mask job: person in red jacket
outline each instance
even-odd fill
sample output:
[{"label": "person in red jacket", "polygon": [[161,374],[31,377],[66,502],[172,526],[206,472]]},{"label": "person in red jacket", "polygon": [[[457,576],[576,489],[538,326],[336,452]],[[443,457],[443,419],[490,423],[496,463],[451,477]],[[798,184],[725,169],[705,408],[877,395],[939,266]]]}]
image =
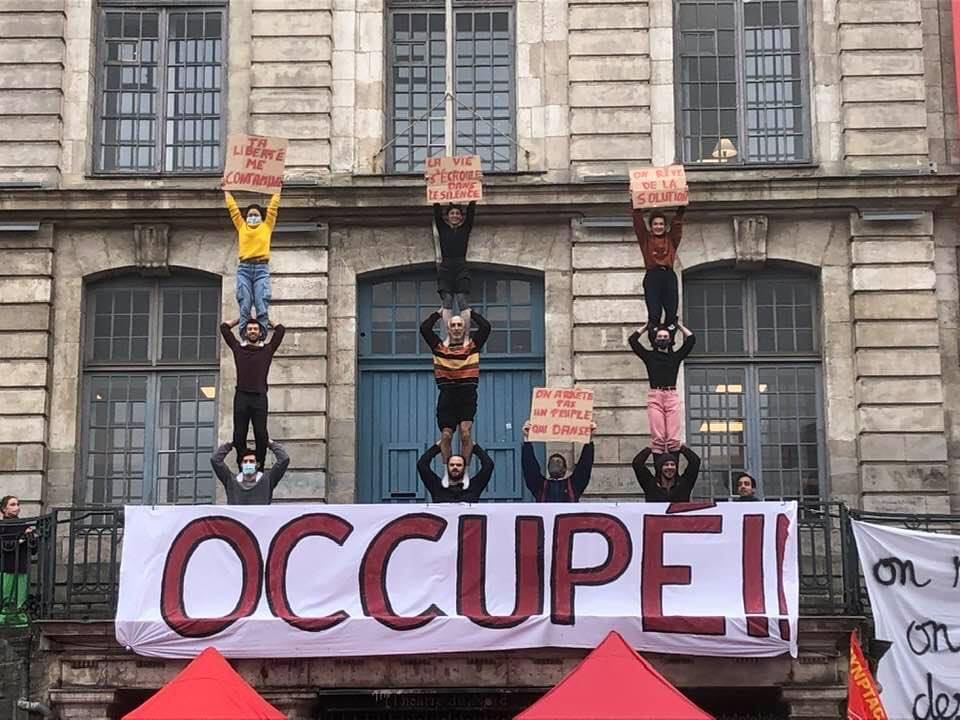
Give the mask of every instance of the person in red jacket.
[{"label": "person in red jacket", "polygon": [[682,227],[685,207],[681,206],[676,211],[668,229],[666,215],[660,211],[651,212],[648,229],[642,209],[633,209],[633,224],[643,257],[645,268],[643,287],[647,312],[647,326],[650,330],[650,341],[654,341],[653,334],[658,327],[664,326],[668,328],[672,336],[676,326],[679,299],[678,280],[673,268],[677,250],[682,238]]}]

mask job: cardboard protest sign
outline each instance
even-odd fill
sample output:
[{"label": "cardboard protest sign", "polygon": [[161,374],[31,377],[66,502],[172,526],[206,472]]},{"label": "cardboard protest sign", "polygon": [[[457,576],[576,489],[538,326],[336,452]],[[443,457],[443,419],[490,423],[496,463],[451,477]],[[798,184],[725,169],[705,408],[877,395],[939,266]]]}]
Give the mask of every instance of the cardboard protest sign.
[{"label": "cardboard protest sign", "polygon": [[228,138],[227,153],[222,184],[225,190],[239,190],[271,195],[281,192],[288,139],[238,134],[230,134]]},{"label": "cardboard protest sign", "polygon": [[438,203],[452,203],[469,202],[481,200],[483,195],[481,162],[479,155],[443,157],[438,156],[427,158],[425,170],[427,202],[431,204]]},{"label": "cardboard protest sign", "polygon": [[580,388],[534,388],[531,406],[530,429],[528,437],[530,441],[572,441],[587,443],[591,439],[593,416],[593,390]]},{"label": "cardboard protest sign", "polygon": [[630,186],[633,207],[637,209],[649,209],[667,207],[684,206],[688,204],[688,188],[683,165],[672,165],[661,167],[647,167],[637,168],[630,171]]}]

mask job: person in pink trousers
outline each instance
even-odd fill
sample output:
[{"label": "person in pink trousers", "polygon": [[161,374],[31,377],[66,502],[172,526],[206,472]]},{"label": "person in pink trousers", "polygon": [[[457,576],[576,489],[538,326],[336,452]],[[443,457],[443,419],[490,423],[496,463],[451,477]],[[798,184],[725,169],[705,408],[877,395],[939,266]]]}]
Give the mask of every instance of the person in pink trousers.
[{"label": "person in pink trousers", "polygon": [[668,452],[675,453],[681,446],[681,422],[680,403],[676,388],[677,377],[681,362],[688,356],[695,344],[695,337],[692,332],[678,321],[677,325],[684,337],[682,346],[676,351],[673,347],[673,338],[668,328],[662,325],[655,330],[653,349],[645,348],[641,342],[641,338],[647,329],[646,325],[633,333],[629,339],[630,348],[643,360],[646,367],[650,386],[647,398],[647,408],[651,440],[651,448],[655,456]]}]

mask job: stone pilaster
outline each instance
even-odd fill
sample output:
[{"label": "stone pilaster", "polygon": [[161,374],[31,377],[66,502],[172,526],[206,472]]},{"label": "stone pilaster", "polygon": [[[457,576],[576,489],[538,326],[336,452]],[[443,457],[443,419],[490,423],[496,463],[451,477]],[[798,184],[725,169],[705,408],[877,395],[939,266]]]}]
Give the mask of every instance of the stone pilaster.
[{"label": "stone pilaster", "polygon": [[272,245],[271,268],[272,293],[271,320],[285,325],[288,330],[271,368],[269,429],[271,436],[283,442],[291,457],[291,467],[277,491],[276,498],[318,501],[326,497],[327,377],[327,305],[328,229],[323,225],[318,231],[303,233],[275,233]]},{"label": "stone pilaster", "polygon": [[628,466],[635,454],[648,443],[649,430],[646,413],[646,373],[643,364],[630,350],[627,339],[632,332],[646,321],[646,307],[642,296],[643,260],[631,227],[587,227],[575,222],[573,236],[573,325],[574,383],[594,390],[595,417],[598,427],[595,437],[595,461],[589,493],[611,499],[635,495],[638,487]]},{"label": "stone pilaster", "polygon": [[924,55],[920,0],[879,0],[872,2],[857,0],[839,0],[837,7],[839,27],[844,153],[846,164],[856,170],[886,170],[927,168],[929,163]]},{"label": "stone pilaster", "polygon": [[856,376],[857,428],[863,506],[868,509],[914,512],[949,512],[943,371],[938,316],[932,216],[926,215],[919,220],[904,222],[867,222],[852,216],[851,277],[854,319],[854,352]]},{"label": "stone pilaster", "polygon": [[[0,481],[4,494],[14,494],[29,505],[40,502],[46,469],[50,392],[50,345],[52,293],[53,227],[45,224],[37,232],[0,233],[0,327],[10,333],[0,348],[0,365],[4,368],[0,376]],[[31,514],[34,506],[23,514]]]}]

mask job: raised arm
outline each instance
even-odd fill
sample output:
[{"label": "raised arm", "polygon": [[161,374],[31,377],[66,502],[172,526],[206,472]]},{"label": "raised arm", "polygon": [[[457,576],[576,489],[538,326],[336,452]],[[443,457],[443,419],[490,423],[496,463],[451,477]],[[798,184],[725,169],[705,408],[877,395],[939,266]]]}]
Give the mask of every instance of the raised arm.
[{"label": "raised arm", "polygon": [[228,191],[224,191],[225,204],[228,210],[232,222],[236,230],[239,231],[243,229],[245,223],[238,206],[232,194]]},{"label": "raised arm", "polygon": [[421,335],[431,350],[438,346],[442,341],[438,335],[434,332],[433,327],[437,321],[442,317],[440,312],[435,311],[423,321],[420,327],[420,331]]},{"label": "raised arm", "polygon": [[472,334],[475,346],[478,351],[481,349],[489,337],[491,330],[491,324],[475,309],[471,309],[470,316],[472,321],[476,322],[478,329]]},{"label": "raised arm", "polygon": [[438,203],[433,203],[433,209],[434,223],[437,230],[439,233],[441,231],[443,223],[445,222],[444,218],[444,214],[442,205]]},{"label": "raised arm", "polygon": [[542,471],[534,452],[532,444],[528,441],[524,441],[522,445],[521,460],[521,465],[525,484],[536,500],[539,500],[542,494],[544,479],[542,475]]},{"label": "raised arm", "polygon": [[223,322],[220,326],[220,331],[222,336],[229,347],[233,350],[239,348],[240,344],[232,330],[234,324]]},{"label": "raised arm", "polygon": [[683,325],[678,323],[679,328],[684,336],[684,340],[680,348],[677,352],[677,358],[681,361],[686,358],[695,346],[696,339],[693,333]]},{"label": "raised arm", "polygon": [[470,489],[472,495],[479,499],[491,479],[494,468],[494,462],[483,448],[476,443],[473,448],[472,454],[478,457],[481,463],[481,468],[477,475],[471,478]]},{"label": "raised arm", "polygon": [[701,459],[695,452],[685,445],[681,445],[679,452],[684,456],[687,461],[687,466],[683,473],[679,476],[679,482],[686,492],[691,493],[698,478],[699,471],[701,464]]},{"label": "raised arm", "polygon": [[275,441],[268,442],[268,447],[273,452],[275,459],[274,463],[268,473],[271,488],[275,489],[283,477],[289,466],[290,458],[284,447]]},{"label": "raised arm", "polygon": [[644,247],[649,239],[649,230],[646,223],[643,209],[633,209],[632,211],[633,227],[637,238],[642,247]]},{"label": "raised arm", "polygon": [[441,479],[433,471],[431,467],[432,460],[440,453],[440,448],[438,444],[433,444],[427,451],[422,454],[417,463],[417,471],[421,481],[427,489],[432,498],[435,493],[442,487]]},{"label": "raised arm", "polygon": [[571,479],[575,493],[578,497],[584,492],[590,481],[591,477],[595,451],[594,443],[591,441],[584,446],[582,450],[579,458],[574,468]]},{"label": "raised arm", "polygon": [[475,215],[476,201],[472,201],[468,204],[463,225],[464,232],[468,235],[472,231]]},{"label": "raised arm", "polygon": [[628,343],[635,354],[643,359],[653,351],[644,347],[640,341],[643,333],[646,328],[646,324],[643,327],[631,334],[631,335],[628,339]]},{"label": "raised arm", "polygon": [[282,342],[285,335],[285,326],[282,324],[277,324],[273,330],[273,334],[268,344],[271,353],[276,351]]},{"label": "raised arm", "polygon": [[280,203],[280,193],[272,195],[266,210],[266,217],[264,221],[267,227],[272,231],[275,226],[278,214]]},{"label": "raised arm", "polygon": [[233,447],[232,442],[227,442],[218,447],[210,459],[211,465],[216,476],[226,489],[228,483],[234,481],[234,475],[226,465],[225,459]]},{"label": "raised arm", "polygon": [[656,484],[656,479],[646,466],[646,462],[652,451],[650,447],[646,447],[635,456],[632,462],[632,466],[637,480],[641,487],[645,493]]},{"label": "raised arm", "polygon": [[674,247],[678,247],[682,238],[682,230],[683,222],[686,206],[679,206],[671,222],[670,233],[672,242]]}]

